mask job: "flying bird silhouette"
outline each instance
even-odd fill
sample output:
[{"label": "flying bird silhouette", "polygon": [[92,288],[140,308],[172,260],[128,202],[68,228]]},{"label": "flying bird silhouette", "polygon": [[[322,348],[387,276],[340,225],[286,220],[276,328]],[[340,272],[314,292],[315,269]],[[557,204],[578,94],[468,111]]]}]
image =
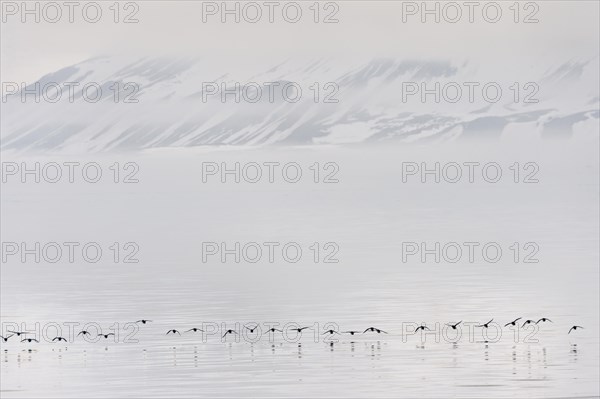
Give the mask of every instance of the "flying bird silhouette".
[{"label": "flying bird silhouette", "polygon": [[352,330],[348,331],[344,331],[343,333],[350,334],[350,335],[354,335],[358,333],[360,333],[360,331],[357,331]]},{"label": "flying bird silhouette", "polygon": [[569,335],[571,331],[576,331],[578,328],[583,329],[583,327],[581,326],[572,326],[568,333]]},{"label": "flying bird silhouette", "polygon": [[456,329],[459,324],[462,323],[462,319],[461,321],[457,322],[459,323],[453,324],[448,323],[447,326],[449,326],[453,329]]},{"label": "flying bird silhouette", "polygon": [[388,334],[388,333],[380,329],[373,327],[369,327],[363,331],[363,334],[370,331],[370,332],[383,333]]},{"label": "flying bird silhouette", "polygon": [[103,338],[108,339],[109,336],[113,336],[116,334],[112,333],[107,333],[109,334],[99,334],[96,336],[101,337],[105,337]]},{"label": "flying bird silhouette", "polygon": [[33,338],[26,338],[22,340],[21,341],[21,342],[25,342],[26,341],[31,343],[32,342],[40,343],[39,342],[39,341]]},{"label": "flying bird silhouette", "polygon": [[8,333],[12,333],[14,335],[19,336],[23,335],[30,334],[29,332],[23,332],[11,331],[7,331]]},{"label": "flying bird silhouette", "polygon": [[152,322],[152,320],[142,319],[135,322],[136,323],[140,323],[145,324],[149,322]]},{"label": "flying bird silhouette", "polygon": [[1,339],[5,342],[7,342],[9,338],[10,338],[16,334],[12,334],[5,337],[3,336],[0,336]]},{"label": "flying bird silhouette", "polygon": [[549,319],[544,317],[540,319],[535,323],[537,324],[541,322],[553,322]]},{"label": "flying bird silhouette", "polygon": [[525,321],[522,326],[523,328],[526,325],[531,324],[535,324],[535,322],[536,321],[532,320],[529,319]]},{"label": "flying bird silhouette", "polygon": [[58,337],[53,338],[52,340],[53,342],[56,341],[60,342],[61,341],[67,342],[67,340],[63,337],[58,336]]},{"label": "flying bird silhouette", "polygon": [[303,330],[311,328],[312,327],[303,327],[299,328],[291,328],[292,331],[295,331],[301,333]]},{"label": "flying bird silhouette", "polygon": [[236,334],[238,333],[231,329],[228,329],[224,334],[222,337],[223,339],[226,335],[230,334],[234,334],[238,335]]},{"label": "flying bird silhouette", "polygon": [[271,328],[267,331],[270,332],[275,332],[275,331],[279,332],[283,332],[282,330],[274,328]]},{"label": "flying bird silhouette", "polygon": [[486,323],[485,323],[481,325],[477,325],[476,327],[479,327],[488,328],[490,323],[494,320],[492,318],[491,320]]},{"label": "flying bird silhouette", "polygon": [[252,328],[250,328],[246,326],[244,326],[246,329],[250,331],[250,333],[254,333],[254,332],[259,326],[257,325]]},{"label": "flying bird silhouette", "polygon": [[415,333],[420,330],[429,330],[429,331],[431,330],[427,327],[423,325],[420,326],[415,329]]},{"label": "flying bird silhouette", "polygon": [[329,334],[331,335],[336,334],[340,335],[338,334],[340,333],[334,330],[330,329],[331,330],[327,330],[323,333],[321,335]]},{"label": "flying bird silhouette", "polygon": [[84,336],[88,335],[92,335],[88,332],[89,331],[83,330],[76,335],[78,336],[83,334]]},{"label": "flying bird silhouette", "polygon": [[169,329],[165,335],[168,335],[170,333],[174,334],[178,334],[181,335],[181,334],[178,330],[174,329],[171,329],[170,331]]},{"label": "flying bird silhouette", "polygon": [[191,331],[196,332],[201,331],[199,332],[203,332],[205,331],[199,328],[193,327],[195,328],[188,329],[190,330],[185,331],[186,333]]},{"label": "flying bird silhouette", "polygon": [[521,317],[520,317],[516,319],[511,322],[508,323],[503,326],[506,327],[510,325],[515,326],[516,326],[516,323],[521,319],[523,318]]}]

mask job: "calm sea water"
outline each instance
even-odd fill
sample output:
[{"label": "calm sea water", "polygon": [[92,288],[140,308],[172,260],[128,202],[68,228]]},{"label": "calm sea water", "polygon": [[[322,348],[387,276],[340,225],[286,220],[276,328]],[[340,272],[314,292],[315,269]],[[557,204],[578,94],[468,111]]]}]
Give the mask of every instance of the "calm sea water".
[{"label": "calm sea water", "polygon": [[[1,268],[1,317],[3,334],[15,324],[33,330],[38,322],[50,338],[55,334],[49,323],[60,323],[63,336],[70,338],[64,323],[96,323],[106,333],[119,322],[120,338],[88,342],[78,336],[72,343],[22,342],[16,336],[1,344],[2,397],[305,397],[309,395],[335,397],[595,397],[599,396],[598,147],[548,143],[534,148],[376,148],[280,149],[276,151],[168,151],[119,157],[120,162],[133,161],[139,164],[139,184],[4,184],[2,192],[2,240],[18,242],[100,242],[106,250],[113,242],[137,242],[139,263],[116,263],[107,255],[99,262],[23,263],[12,257]],[[401,162],[498,162],[506,174],[513,163],[537,162],[539,184],[519,184],[508,178],[496,183],[423,184],[416,180],[402,183]],[[217,179],[202,183],[202,162],[297,162],[307,174],[314,163],[337,163],[339,184],[316,184],[311,178],[297,183],[221,184]],[[203,263],[200,243],[205,242],[297,242],[306,251],[300,262],[220,262],[216,256]],[[496,242],[505,250],[500,261],[420,262],[418,256],[402,262],[401,242]],[[290,323],[313,327],[296,339],[284,339],[280,333],[254,341],[250,333],[243,339],[188,333],[166,336],[167,330],[225,324],[241,333],[241,324]],[[434,323],[494,321],[502,325],[518,317],[553,319],[536,330],[521,330],[518,338],[506,327],[500,339],[484,339],[481,328],[465,329],[460,340],[440,331]],[[309,248],[314,243],[336,242],[338,263],[315,263]],[[515,243],[537,243],[536,263],[515,262],[510,246]],[[378,327],[390,333],[334,336],[334,342],[320,333],[329,322],[343,331]],[[142,318],[153,320],[128,337],[125,324]],[[407,332],[415,324],[425,323],[436,331],[424,335]],[[100,155],[90,159],[108,166],[116,160]],[[85,162],[81,158],[66,155],[56,159]],[[585,329],[566,334],[573,324],[583,325]]]}]

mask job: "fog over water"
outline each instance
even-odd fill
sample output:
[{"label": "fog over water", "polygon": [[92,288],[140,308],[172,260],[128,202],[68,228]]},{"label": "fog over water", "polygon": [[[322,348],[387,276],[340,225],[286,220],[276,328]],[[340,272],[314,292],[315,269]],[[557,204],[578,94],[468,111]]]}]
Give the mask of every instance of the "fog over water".
[{"label": "fog over water", "polygon": [[600,3],[596,1],[259,1],[188,1],[50,2],[0,1],[0,398],[323,398],[600,398]]},{"label": "fog over water", "polygon": [[[2,343],[2,397],[32,397],[51,392],[53,397],[166,396],[298,396],[308,395],[402,397],[492,396],[581,397],[598,395],[598,146],[562,141],[521,145],[492,143],[434,146],[351,146],[232,150],[172,149],[108,157],[47,157],[42,162],[96,162],[105,174],[98,183],[89,183],[75,172],[75,182],[34,183],[29,176],[8,176],[2,192],[2,242],[80,243],[70,264],[64,245],[62,258],[56,263],[46,262],[56,254],[48,249],[37,265],[30,254],[23,264],[20,253],[8,256],[1,270],[1,309],[3,330],[38,329],[39,343],[20,342],[19,336]],[[83,336],[69,338],[68,322],[80,322],[72,331],[102,327],[103,333],[118,330],[120,336],[87,343]],[[111,164],[136,163],[138,183],[115,183]],[[95,264],[85,260],[80,247],[92,241],[104,250]],[[362,331],[371,325],[389,334],[321,335],[326,329]],[[537,320],[545,316],[554,321],[515,329],[503,325],[518,317]],[[278,322],[277,328],[311,326],[300,335],[266,331]],[[60,323],[62,336],[74,342],[46,342],[57,335],[50,323]],[[283,245],[292,243],[303,251],[301,256],[282,252]],[[445,323],[463,321],[460,339]],[[473,326],[493,319],[499,329],[487,330]],[[223,165],[232,170],[240,162],[239,184],[234,173],[221,173]],[[434,173],[422,174],[423,166],[433,170],[439,161],[439,184]],[[481,250],[486,244],[502,251],[500,256]],[[117,264],[111,245],[116,242],[121,248]],[[413,333],[422,322],[433,331]],[[222,262],[220,242],[231,252]],[[273,183],[268,182],[268,162],[273,164]],[[260,336],[244,330],[260,324]],[[204,328],[208,333],[183,332],[193,327]],[[432,252],[422,260],[421,243]],[[473,162],[472,184],[465,163]],[[230,327],[240,334],[220,337]],[[240,242],[239,263],[235,259],[235,243]],[[273,242],[272,263],[265,242]],[[572,324],[586,327],[567,334]],[[472,260],[465,243],[473,243]],[[253,184],[257,169],[264,175]],[[183,335],[165,333],[170,329],[180,330]],[[439,263],[434,248],[440,242]],[[143,318],[153,322],[129,324]],[[463,177],[453,184],[458,169]],[[315,162],[320,173],[315,184]]]}]

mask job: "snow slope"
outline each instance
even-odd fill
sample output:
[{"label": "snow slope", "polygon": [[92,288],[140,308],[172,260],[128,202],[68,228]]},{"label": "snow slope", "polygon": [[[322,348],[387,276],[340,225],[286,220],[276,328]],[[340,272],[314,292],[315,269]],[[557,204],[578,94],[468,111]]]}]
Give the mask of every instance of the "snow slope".
[{"label": "snow slope", "polygon": [[[48,90],[38,103],[32,94],[27,95],[3,93],[1,131],[1,150],[91,152],[156,148],[222,145],[248,146],[280,144],[306,145],[396,141],[407,142],[457,140],[467,138],[502,138],[598,136],[599,103],[598,82],[598,58],[586,60],[570,60],[551,67],[513,65],[492,71],[467,62],[378,59],[364,61],[331,59],[244,62],[234,58],[224,59],[97,57],[48,74],[38,80],[39,86]],[[102,86],[102,98],[97,102],[85,101],[81,87],[92,83]],[[421,91],[411,95],[409,90],[434,89],[437,85],[438,98],[431,92],[422,98]],[[79,83],[70,99],[65,81]],[[56,87],[61,87],[60,100],[51,103]],[[503,92],[492,102],[498,86]],[[124,102],[125,98],[137,99],[137,103]],[[210,91],[226,89],[227,95]],[[35,83],[27,86],[27,91],[35,90]],[[489,86],[486,99],[483,88]],[[468,81],[474,89],[470,94]]]}]

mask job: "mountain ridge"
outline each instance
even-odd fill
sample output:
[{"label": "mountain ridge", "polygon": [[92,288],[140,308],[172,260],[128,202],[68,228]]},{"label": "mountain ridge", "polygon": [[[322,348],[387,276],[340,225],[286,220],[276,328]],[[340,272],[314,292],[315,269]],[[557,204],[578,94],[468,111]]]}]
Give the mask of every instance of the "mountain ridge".
[{"label": "mountain ridge", "polygon": [[[385,58],[350,62],[332,59],[294,60],[272,63],[265,61],[250,65],[199,58],[173,57],[95,57],[50,73],[26,87],[26,93],[41,87],[49,88],[39,102],[31,101],[32,93],[21,98],[21,90],[3,97],[2,150],[27,151],[68,151],[99,152],[170,147],[211,146],[317,145],[396,141],[408,143],[480,138],[491,139],[504,138],[507,129],[542,138],[571,137],[583,130],[587,136],[597,137],[599,93],[597,87],[589,84],[598,66],[598,58],[581,61],[570,60],[544,70],[513,74],[508,72],[491,74],[467,62],[403,60]],[[102,90],[102,98],[96,102],[86,100],[82,89],[85,85]],[[68,96],[65,88],[70,81],[79,83]],[[61,87],[59,101],[46,101],[59,93],[55,87]],[[520,82],[515,76],[530,75]]]}]

